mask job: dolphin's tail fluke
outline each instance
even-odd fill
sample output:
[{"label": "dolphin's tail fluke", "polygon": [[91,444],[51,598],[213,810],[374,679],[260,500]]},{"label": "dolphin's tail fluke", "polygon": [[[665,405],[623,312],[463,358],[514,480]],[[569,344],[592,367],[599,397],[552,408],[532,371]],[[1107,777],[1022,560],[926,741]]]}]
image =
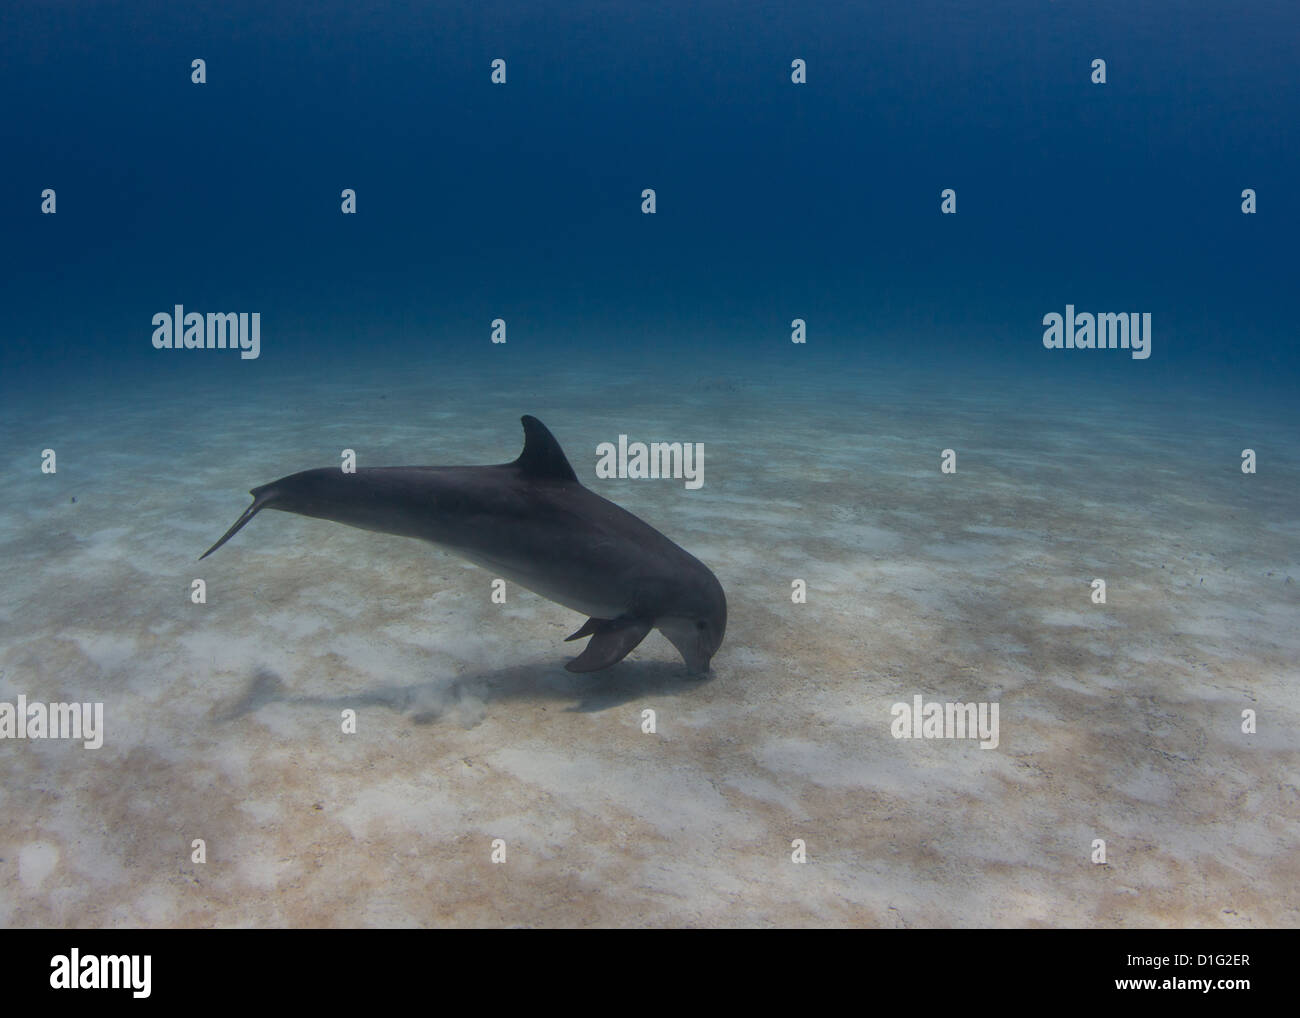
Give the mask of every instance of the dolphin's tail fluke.
[{"label": "dolphin's tail fluke", "polygon": [[275,500],[277,494],[272,484],[253,489],[249,492],[254,496],[254,501],[218,541],[200,557],[200,561],[210,555],[221,547],[249,522],[260,510]]}]

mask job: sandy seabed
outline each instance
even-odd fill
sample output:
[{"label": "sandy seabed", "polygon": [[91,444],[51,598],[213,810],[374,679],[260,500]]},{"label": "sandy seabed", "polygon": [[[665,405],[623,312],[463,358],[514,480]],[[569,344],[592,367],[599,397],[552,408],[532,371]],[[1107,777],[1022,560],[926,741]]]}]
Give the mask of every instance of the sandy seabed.
[{"label": "sandy seabed", "polygon": [[[910,378],[704,369],[685,384],[634,371],[544,378],[523,367],[484,378],[449,369],[433,377],[295,377],[290,398],[267,374],[237,393],[218,386],[9,401],[4,411],[7,493],[0,510],[0,701],[103,701],[106,741],[98,751],[63,741],[0,741],[0,923],[6,926],[843,925],[882,926],[1292,926],[1300,924],[1300,775],[1298,437],[1261,408],[1134,402],[1122,392],[1070,398],[1048,387],[919,391]],[[657,633],[615,669],[584,677],[564,671],[581,616],[514,586],[494,605],[488,574],[424,544],[268,511],[208,561],[195,561],[247,505],[246,489],[357,449],[360,465],[490,463],[514,459],[522,442],[519,414],[536,413],[557,436],[584,482],[648,521],[712,567],[729,594],[729,632],[707,681],[690,680],[673,648]],[[594,479],[595,445],[628,438],[705,443],[705,483]],[[891,706],[915,697],[1000,704],[999,745],[892,737]],[[39,451],[57,450],[58,474],[40,473]],[[1259,473],[1240,472],[1242,448],[1257,449]],[[957,473],[939,472],[941,449],[957,451]],[[190,603],[193,579],[206,580],[207,604]],[[1093,579],[1107,580],[1107,604],[1091,603]],[[791,603],[792,580],[807,581],[807,604]],[[1241,732],[1245,709],[1258,713],[1257,734]],[[793,840],[806,842],[807,864],[791,862]],[[340,731],[347,709],[358,712],[356,735]],[[194,838],[206,842],[206,863],[190,861]],[[1107,864],[1093,863],[1093,840],[1105,839]],[[642,732],[644,710],[656,711],[657,733]],[[506,862],[492,863],[493,839],[504,839]]]}]

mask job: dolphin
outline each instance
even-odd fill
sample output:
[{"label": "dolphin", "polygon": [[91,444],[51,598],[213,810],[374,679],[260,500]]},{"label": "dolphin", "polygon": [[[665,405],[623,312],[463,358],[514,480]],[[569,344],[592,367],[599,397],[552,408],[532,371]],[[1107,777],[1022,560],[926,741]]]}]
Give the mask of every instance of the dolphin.
[{"label": "dolphin", "polygon": [[268,508],[426,541],[590,618],[567,641],[592,637],[580,655],[565,664],[570,672],[592,672],[617,664],[656,627],[679,651],[691,675],[705,674],[724,637],[727,616],[724,590],[712,571],[647,523],[581,485],[554,436],[536,417],[524,416],[525,448],[513,463],[485,466],[364,467],[347,474],[339,468],[309,469],[252,489],[253,503],[200,559],[222,547],[260,511]]}]

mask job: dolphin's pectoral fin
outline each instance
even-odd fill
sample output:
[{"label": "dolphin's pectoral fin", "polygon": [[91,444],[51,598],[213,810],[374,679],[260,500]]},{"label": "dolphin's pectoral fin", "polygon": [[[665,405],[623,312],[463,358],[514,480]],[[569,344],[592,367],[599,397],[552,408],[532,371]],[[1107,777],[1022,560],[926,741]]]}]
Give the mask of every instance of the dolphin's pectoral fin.
[{"label": "dolphin's pectoral fin", "polygon": [[592,634],[592,638],[580,655],[565,665],[567,670],[579,673],[596,671],[611,666],[621,660],[647,636],[652,627],[652,620],[621,617],[613,620],[589,619],[583,627],[569,639]]},{"label": "dolphin's pectoral fin", "polygon": [[591,635],[597,632],[600,627],[609,623],[609,620],[603,620],[592,617],[588,619],[581,628],[569,636],[565,638],[565,642],[577,640]]}]

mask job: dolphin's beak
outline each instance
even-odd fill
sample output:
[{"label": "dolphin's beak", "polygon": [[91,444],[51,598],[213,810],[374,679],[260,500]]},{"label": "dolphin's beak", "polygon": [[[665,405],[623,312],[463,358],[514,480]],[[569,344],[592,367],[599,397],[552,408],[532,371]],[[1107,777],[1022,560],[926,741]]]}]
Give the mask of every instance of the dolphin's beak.
[{"label": "dolphin's beak", "polygon": [[704,678],[709,674],[712,657],[717,647],[709,645],[708,632],[699,628],[696,622],[684,618],[661,622],[658,628],[680,653],[686,665],[688,676],[695,678]]}]

